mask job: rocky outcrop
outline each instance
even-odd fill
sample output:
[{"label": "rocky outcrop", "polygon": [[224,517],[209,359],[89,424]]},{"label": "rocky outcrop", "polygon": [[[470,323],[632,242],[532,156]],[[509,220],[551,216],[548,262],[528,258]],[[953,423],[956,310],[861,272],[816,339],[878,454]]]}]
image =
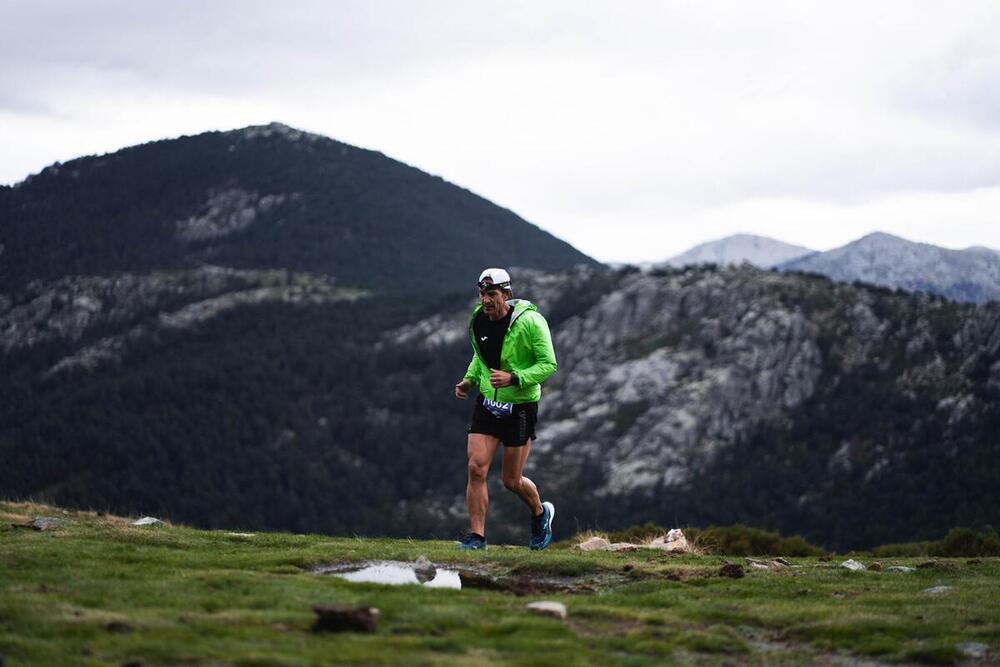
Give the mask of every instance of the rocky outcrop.
[{"label": "rocky outcrop", "polygon": [[596,493],[615,494],[653,486],[684,482],[689,471],[736,441],[742,433],[764,419],[800,403],[812,394],[821,366],[814,324],[798,311],[786,307],[752,282],[728,279],[724,274],[710,274],[693,284],[684,273],[667,276],[637,275],[595,304],[584,316],[572,318],[555,335],[561,370],[546,393],[546,423],[539,434],[539,449],[550,454],[560,469],[573,469],[586,460],[604,460],[607,481]]},{"label": "rocky outcrop", "polygon": [[234,187],[211,192],[208,200],[199,213],[176,223],[176,237],[182,241],[202,241],[231,235],[251,225],[259,216],[288,201],[297,201],[301,199],[301,194],[273,194],[263,195]]},{"label": "rocky outcrop", "polygon": [[0,347],[7,353],[52,342],[80,344],[75,352],[65,356],[44,374],[50,376],[71,368],[93,368],[103,362],[119,359],[127,350],[163,329],[187,329],[239,306],[274,301],[293,303],[320,303],[361,296],[362,291],[337,288],[328,277],[277,271],[245,271],[222,267],[204,266],[194,270],[108,276],[70,276],[46,285],[38,280],[30,284],[16,306],[8,296],[6,308],[0,308]]},{"label": "rocky outcrop", "polygon": [[[916,430],[935,420],[952,425],[944,437],[953,438],[989,407],[981,388],[1000,386],[1000,308],[996,304],[962,305],[929,295],[907,295],[804,276],[741,267],[624,271],[596,278],[586,271],[558,276],[518,273],[518,293],[538,304],[551,323],[560,370],[545,386],[539,431],[531,464],[542,470],[559,470],[556,486],[564,490],[586,489],[586,496],[613,500],[679,489],[760,432],[784,432],[804,416],[807,403],[829,404],[830,411],[845,410],[855,383],[885,404],[936,405],[940,415],[923,413],[924,421],[903,425]],[[826,459],[824,469],[840,474],[863,474],[864,483],[877,484],[897,467],[921,435],[891,424],[877,443],[859,430],[850,430],[828,451],[819,447],[812,456]],[[382,342],[396,341],[428,348],[465,344],[467,312],[440,314],[386,334]],[[815,487],[796,501],[817,504],[822,493]]]}]

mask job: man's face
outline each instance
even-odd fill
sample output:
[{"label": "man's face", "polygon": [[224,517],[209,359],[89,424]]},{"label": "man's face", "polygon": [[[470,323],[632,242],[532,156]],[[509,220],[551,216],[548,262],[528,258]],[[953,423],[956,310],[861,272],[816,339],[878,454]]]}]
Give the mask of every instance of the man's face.
[{"label": "man's face", "polygon": [[480,298],[483,309],[487,316],[492,318],[504,312],[506,300],[502,290],[489,285],[480,289]]}]

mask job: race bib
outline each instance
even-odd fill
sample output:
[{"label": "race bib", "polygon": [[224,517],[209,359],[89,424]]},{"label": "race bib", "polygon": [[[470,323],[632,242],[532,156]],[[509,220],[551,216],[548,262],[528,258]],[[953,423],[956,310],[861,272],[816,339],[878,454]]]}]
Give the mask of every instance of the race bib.
[{"label": "race bib", "polygon": [[502,418],[511,415],[513,411],[513,403],[505,402],[501,402],[494,400],[484,398],[483,405],[491,414],[498,418]]}]

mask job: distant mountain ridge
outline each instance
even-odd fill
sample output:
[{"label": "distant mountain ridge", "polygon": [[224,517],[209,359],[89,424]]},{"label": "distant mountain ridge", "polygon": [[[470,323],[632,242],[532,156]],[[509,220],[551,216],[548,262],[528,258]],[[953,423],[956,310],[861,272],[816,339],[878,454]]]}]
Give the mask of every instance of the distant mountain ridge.
[{"label": "distant mountain ridge", "polygon": [[760,268],[769,268],[814,252],[812,249],[786,243],[772,238],[748,234],[738,234],[700,244],[667,260],[666,265],[676,267],[701,264],[710,264],[729,265],[747,263]]},{"label": "distant mountain ridge", "polygon": [[887,287],[937,294],[956,301],[971,302],[983,302],[1000,299],[1000,252],[985,247],[974,247],[963,250],[954,250],[923,243],[919,243],[881,232],[876,232],[836,249],[812,254],[785,262],[777,266],[781,270],[819,273],[837,281],[851,282],[856,280]]},{"label": "distant mountain ridge", "polygon": [[879,286],[932,293],[957,301],[978,303],[1000,299],[1000,251],[977,245],[959,251],[916,242],[881,232],[875,232],[843,246],[829,251],[814,251],[766,237],[740,234],[700,244],[660,265],[677,267],[702,264],[736,265],[746,263],[762,268],[817,273],[842,282],[860,281]]},{"label": "distant mountain ridge", "polygon": [[[0,193],[0,242],[3,248],[0,281],[8,290],[36,279],[54,280],[66,275],[107,275],[118,272],[190,269],[207,264],[242,269],[281,269],[327,275],[343,286],[383,289],[416,286],[428,291],[448,291],[468,283],[485,265],[511,265],[553,270],[600,263],[509,211],[455,185],[378,153],[276,123],[224,132],[212,132],[143,144],[100,156],[84,157],[53,165]],[[484,243],[489,236],[503,235],[504,243]]]}]

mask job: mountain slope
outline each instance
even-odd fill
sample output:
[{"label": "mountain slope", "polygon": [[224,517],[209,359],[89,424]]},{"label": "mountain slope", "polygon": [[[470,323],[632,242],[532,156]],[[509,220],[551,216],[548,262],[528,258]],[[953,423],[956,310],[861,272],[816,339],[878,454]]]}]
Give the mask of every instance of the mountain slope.
[{"label": "mountain slope", "polygon": [[911,241],[884,233],[873,233],[839,248],[791,260],[780,265],[781,270],[820,273],[840,282],[858,280],[872,284],[912,291],[923,291],[941,295],[957,301],[980,302],[1000,299],[1000,253],[986,248],[971,248],[964,250],[953,250]]},{"label": "mountain slope", "polygon": [[[847,548],[939,536],[952,526],[987,524],[1000,508],[995,482],[1000,475],[1000,310],[993,304],[970,306],[930,297],[743,267],[637,272],[582,270],[560,274],[518,273],[519,294],[539,304],[552,328],[560,370],[546,386],[529,474],[571,520],[555,527],[561,535],[590,527],[610,528],[651,521],[670,524],[744,523],[803,535],[828,547]],[[464,526],[465,429],[471,405],[456,401],[449,390],[468,364],[467,318],[471,301],[462,294],[433,303],[347,293],[314,278],[246,273],[206,276],[194,303],[217,302],[227,294],[256,294],[266,283],[272,291],[179,327],[154,314],[125,330],[122,347],[102,346],[87,330],[75,341],[68,332],[0,357],[7,384],[0,386],[0,486],[13,495],[51,498],[65,504],[162,513],[201,525],[321,530],[330,533],[453,536]],[[490,535],[516,541],[524,536],[524,510],[494,479]],[[176,302],[155,312],[191,312],[190,304]],[[114,355],[81,354],[88,346]]]},{"label": "mountain slope", "polygon": [[[0,280],[8,294],[35,279],[50,281],[69,275],[90,275],[192,268],[208,263],[242,269],[285,269],[329,275],[342,286],[395,289],[419,285],[422,290],[447,291],[471,283],[484,265],[514,265],[556,270],[582,264],[594,266],[598,263],[510,212],[452,184],[382,155],[278,124],[152,142],[98,157],[86,157],[55,165],[0,193],[0,241],[3,245]],[[483,243],[487,235],[504,238],[504,243]]]},{"label": "mountain slope", "polygon": [[762,268],[769,268],[814,252],[807,248],[786,243],[766,237],[746,234],[737,234],[721,239],[700,244],[666,261],[665,265],[677,267],[702,264],[716,264],[723,265],[747,263]]}]

